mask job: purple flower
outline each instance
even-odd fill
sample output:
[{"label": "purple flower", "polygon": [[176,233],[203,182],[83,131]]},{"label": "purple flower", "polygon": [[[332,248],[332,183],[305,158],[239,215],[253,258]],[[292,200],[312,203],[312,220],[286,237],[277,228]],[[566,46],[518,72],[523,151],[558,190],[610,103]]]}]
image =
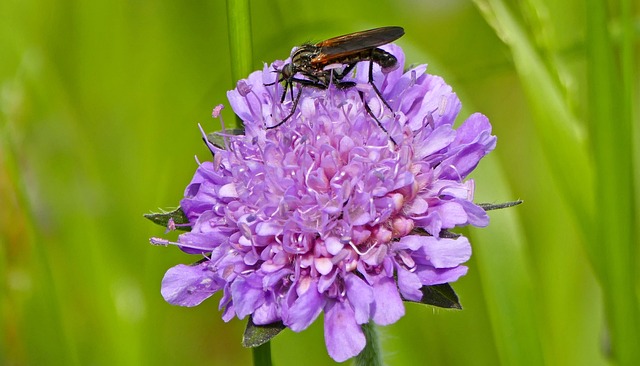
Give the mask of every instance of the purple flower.
[{"label": "purple flower", "polygon": [[[257,325],[280,321],[295,332],[303,331],[324,311],[325,342],[331,358],[341,362],[358,354],[366,344],[360,325],[372,320],[379,325],[393,324],[404,315],[403,299],[421,301],[421,287],[455,281],[466,273],[465,263],[472,255],[467,237],[441,237],[441,231],[464,225],[486,226],[489,220],[484,210],[473,203],[474,181],[464,179],[496,144],[488,119],[483,114],[473,114],[456,130],[452,126],[462,104],[441,77],[427,74],[425,64],[403,72],[404,54],[398,46],[388,45],[383,48],[397,57],[399,67],[390,71],[374,66],[374,81],[393,111],[387,109],[367,83],[368,62],[358,65],[353,89],[304,87],[296,112],[284,125],[268,130],[291,112],[291,98],[280,104],[282,85],[271,85],[277,76],[272,64],[240,81],[237,88],[227,93],[231,106],[245,123],[245,135],[225,135],[225,149],[213,147],[214,159],[200,164],[180,204],[193,229],[179,236],[179,246],[185,251],[203,257],[197,265],[178,265],[168,270],[162,282],[162,294],[169,303],[194,307],[220,289],[224,292],[220,304],[224,321],[250,316]],[[358,91],[362,91],[368,105],[389,132],[382,130],[368,114]]]}]

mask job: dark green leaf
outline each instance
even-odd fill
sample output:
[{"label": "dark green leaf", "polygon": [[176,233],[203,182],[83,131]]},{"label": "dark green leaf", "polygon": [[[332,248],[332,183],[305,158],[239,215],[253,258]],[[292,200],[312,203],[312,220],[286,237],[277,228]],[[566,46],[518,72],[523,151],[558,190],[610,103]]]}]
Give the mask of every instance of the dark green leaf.
[{"label": "dark green leaf", "polygon": [[269,341],[283,330],[286,328],[282,322],[277,322],[265,325],[258,325],[254,324],[250,316],[243,337],[242,343],[244,347],[252,348],[257,347]]},{"label": "dark green leaf", "polygon": [[500,209],[511,207],[512,207],[520,204],[524,202],[522,200],[518,200],[516,201],[506,202],[497,204],[483,203],[479,203],[478,205],[486,211]]},{"label": "dark green leaf", "polygon": [[423,286],[421,289],[423,296],[419,303],[450,309],[462,309],[462,308],[457,295],[453,289],[447,282],[443,284],[428,286]]},{"label": "dark green leaf", "polygon": [[176,230],[190,231],[189,221],[188,219],[180,207],[179,207],[173,211],[159,213],[145,214],[144,217],[161,226],[167,227],[170,219],[173,219],[173,221],[176,226]]}]

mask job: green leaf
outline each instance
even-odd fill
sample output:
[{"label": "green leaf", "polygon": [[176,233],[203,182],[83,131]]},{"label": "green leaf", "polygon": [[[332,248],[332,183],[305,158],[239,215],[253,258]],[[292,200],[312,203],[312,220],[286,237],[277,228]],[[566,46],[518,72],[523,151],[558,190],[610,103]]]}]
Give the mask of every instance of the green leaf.
[{"label": "green leaf", "polygon": [[161,226],[166,227],[168,226],[170,220],[172,219],[176,227],[176,230],[186,231],[190,231],[191,227],[188,225],[190,224],[188,219],[180,207],[172,211],[159,213],[145,214],[144,217]]},{"label": "green leaf", "polygon": [[[457,295],[453,289],[448,283],[428,286],[423,286],[421,289],[423,296],[421,300],[417,303],[450,309],[457,309],[461,310],[462,308]],[[415,302],[410,300],[404,300],[406,301]]]},{"label": "green leaf", "polygon": [[243,336],[242,343],[244,347],[251,348],[257,347],[264,344],[269,341],[287,327],[281,322],[281,321],[265,325],[258,325],[254,324],[250,316]]}]

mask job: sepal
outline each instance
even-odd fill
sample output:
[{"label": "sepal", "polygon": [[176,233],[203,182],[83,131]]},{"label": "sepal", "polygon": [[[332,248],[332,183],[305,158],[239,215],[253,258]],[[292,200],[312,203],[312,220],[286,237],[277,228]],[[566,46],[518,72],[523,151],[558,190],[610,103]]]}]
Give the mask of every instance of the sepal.
[{"label": "sepal", "polygon": [[[424,286],[420,289],[423,295],[421,300],[418,303],[449,309],[454,309],[461,310],[462,308],[457,295],[453,289],[448,283],[428,286]],[[403,301],[415,302],[406,299]]]},{"label": "sepal", "polygon": [[500,209],[507,208],[519,205],[520,204],[524,202],[521,200],[515,200],[517,201],[513,201],[496,204],[486,203],[482,203],[476,204],[480,207],[486,211]]},{"label": "sepal", "polygon": [[[191,227],[188,219],[180,207],[172,211],[168,212],[145,214],[143,216],[153,222],[157,224],[166,228],[184,231],[190,231]],[[171,228],[168,227],[172,226]]]},{"label": "sepal", "polygon": [[245,331],[243,335],[242,344],[244,347],[251,348],[257,347],[269,341],[287,327],[280,321],[264,325],[257,325],[253,323],[252,316],[250,316],[247,323]]},{"label": "sepal", "polygon": [[207,142],[211,144],[220,149],[225,149],[226,144],[224,140],[225,136],[233,136],[244,135],[245,133],[244,129],[224,129],[226,130],[216,132],[208,133],[206,134],[206,138]]}]

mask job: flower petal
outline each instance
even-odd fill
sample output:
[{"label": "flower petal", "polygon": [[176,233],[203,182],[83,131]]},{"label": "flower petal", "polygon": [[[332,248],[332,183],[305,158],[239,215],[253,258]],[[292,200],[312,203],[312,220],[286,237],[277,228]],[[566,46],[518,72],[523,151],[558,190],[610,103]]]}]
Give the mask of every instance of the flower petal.
[{"label": "flower petal", "polygon": [[398,287],[403,297],[408,300],[416,301],[420,301],[423,295],[421,291],[422,283],[418,275],[414,273],[408,271],[403,268],[398,267],[397,271],[398,281]]},{"label": "flower petal", "polygon": [[[423,256],[424,259],[435,268],[452,268],[457,266],[462,263],[466,262],[471,257],[471,247],[467,237],[461,236],[455,239],[429,237],[425,237],[424,246],[418,251],[418,255]],[[420,259],[416,259],[416,263],[422,263]]]},{"label": "flower petal", "polygon": [[299,296],[297,299],[289,309],[286,315],[286,319],[283,319],[285,325],[295,332],[299,332],[307,328],[318,316],[322,310],[325,303],[323,296],[318,292],[316,283],[312,282],[306,292]]},{"label": "flower petal", "polygon": [[209,297],[221,287],[218,280],[216,282],[213,272],[209,271],[206,262],[202,264],[191,266],[181,264],[171,268],[166,272],[162,282],[161,293],[164,299],[171,304],[189,307],[196,306]]},{"label": "flower petal", "polygon": [[423,285],[432,285],[455,282],[456,281],[467,273],[468,268],[465,266],[459,266],[451,268],[437,269],[431,266],[423,266],[419,265],[416,273],[420,280]]},{"label": "flower petal", "polygon": [[368,322],[371,316],[372,306],[374,299],[373,289],[361,279],[357,276],[353,274],[348,274],[345,278],[345,285],[348,299],[350,303],[355,311],[355,319],[358,324],[363,324]]},{"label": "flower petal", "polygon": [[359,354],[364,348],[366,344],[366,340],[361,328],[357,323],[354,316],[354,312],[347,304],[337,301],[333,301],[327,307],[325,311],[324,330],[324,336],[327,349],[330,356],[337,362],[342,362]]},{"label": "flower petal", "polygon": [[265,298],[265,293],[262,288],[262,278],[255,274],[245,277],[239,277],[232,283],[231,288],[232,296],[234,300],[234,304],[238,318],[242,319],[246,316],[252,314],[256,309],[264,304]]},{"label": "flower petal", "polygon": [[375,302],[374,300],[374,310],[373,319],[376,324],[381,325],[387,325],[395,323],[398,320],[405,314],[405,309],[393,278],[383,276],[379,276],[377,283],[373,284]]}]

